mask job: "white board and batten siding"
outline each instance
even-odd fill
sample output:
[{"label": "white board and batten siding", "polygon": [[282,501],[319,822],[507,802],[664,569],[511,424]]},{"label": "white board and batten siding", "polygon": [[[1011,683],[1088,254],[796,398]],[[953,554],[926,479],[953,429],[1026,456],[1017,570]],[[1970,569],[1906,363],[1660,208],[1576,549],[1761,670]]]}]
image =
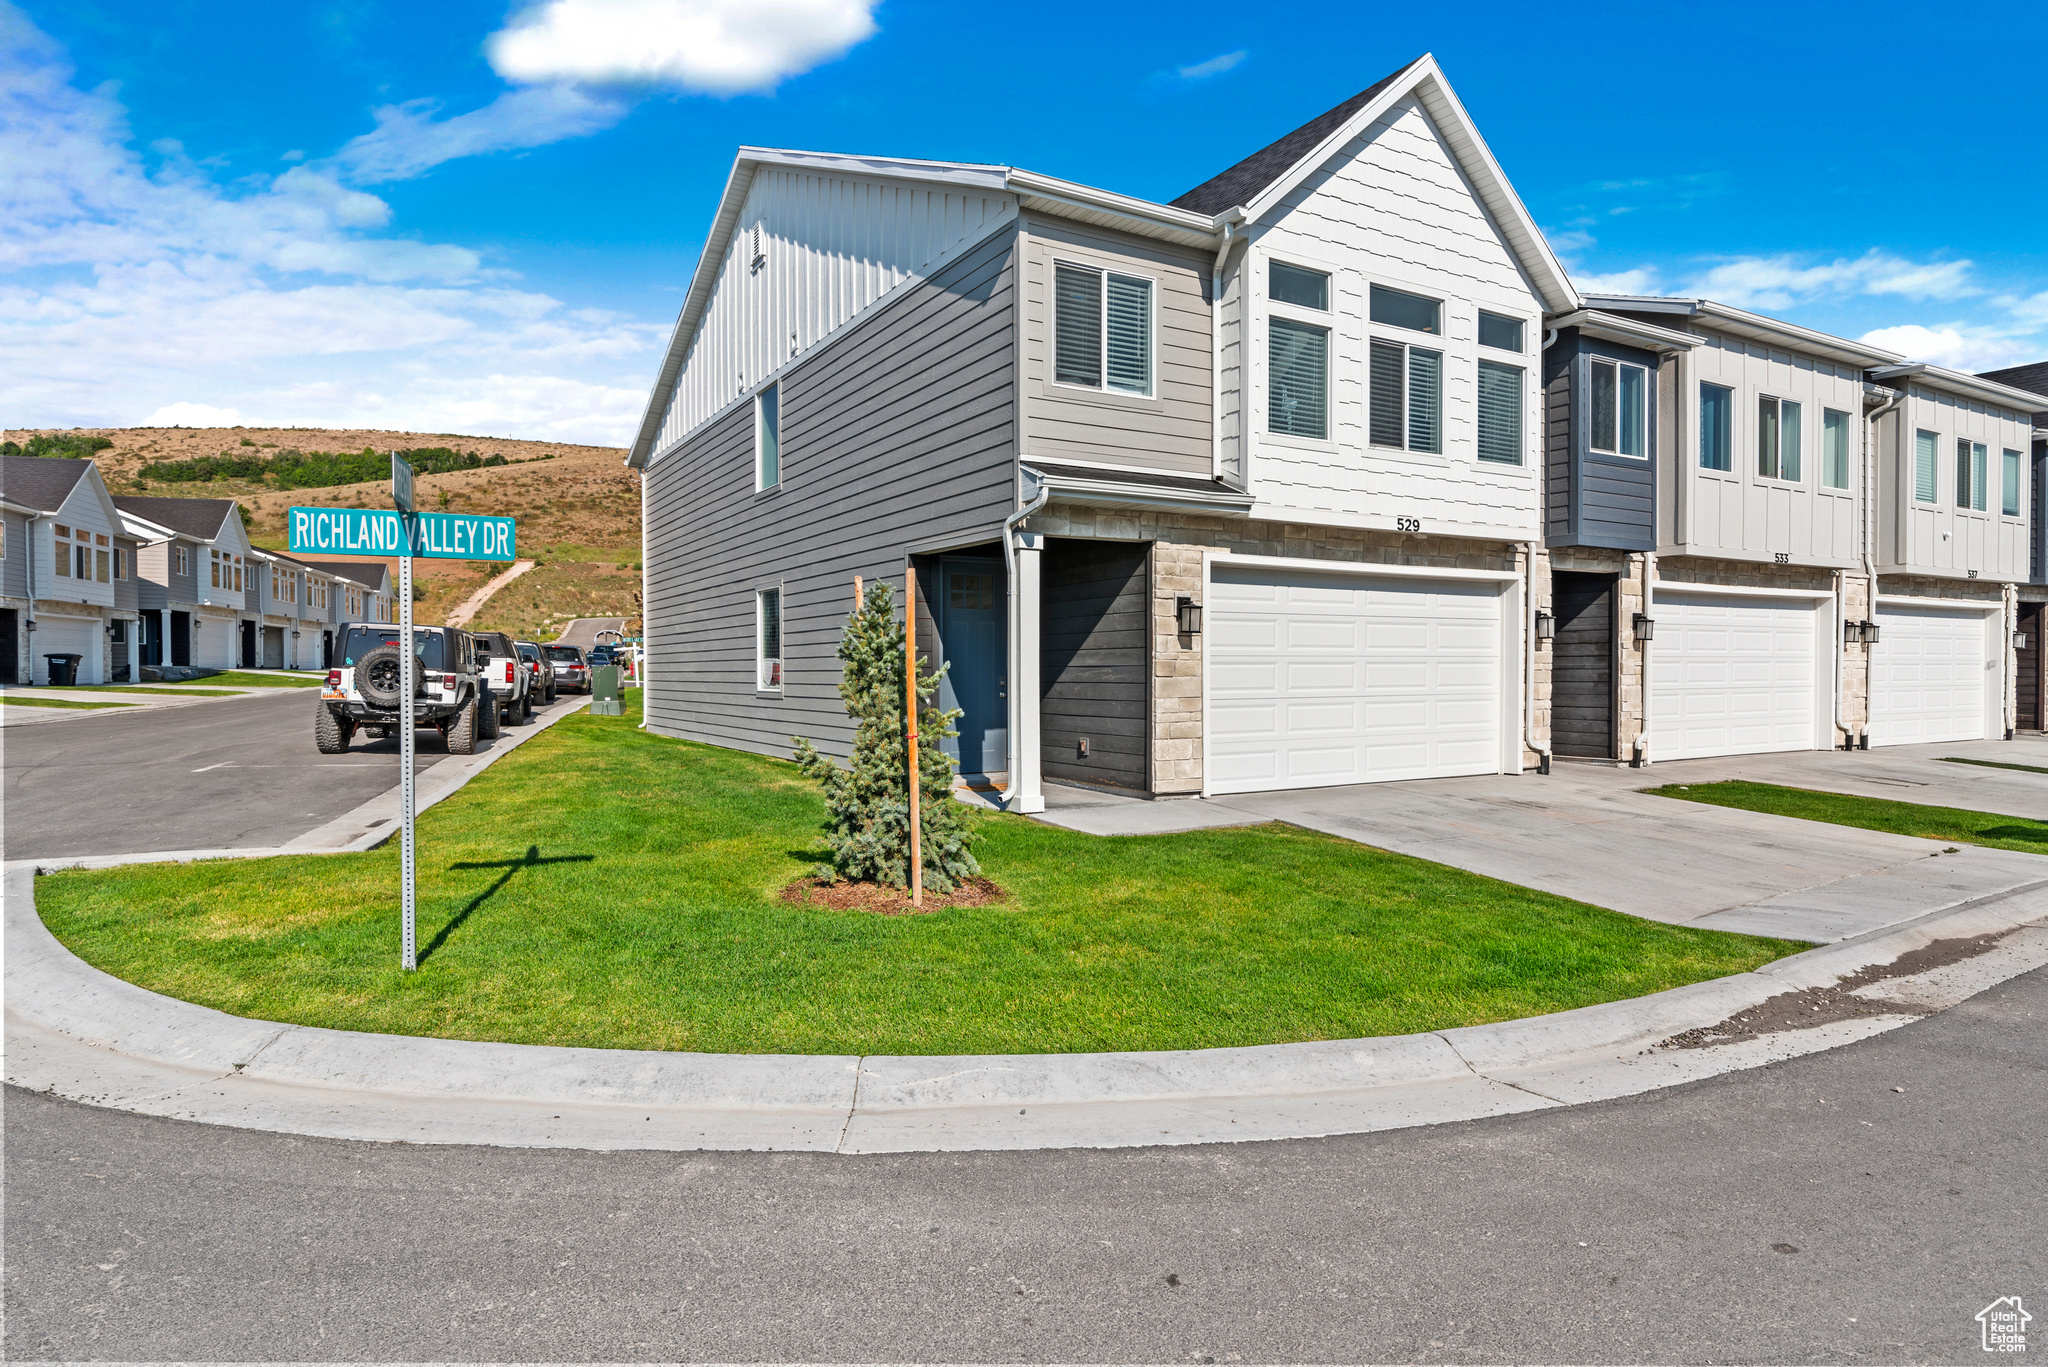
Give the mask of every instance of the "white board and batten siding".
[{"label": "white board and batten siding", "polygon": [[1874,617],[1881,629],[1879,642],[1872,647],[1870,744],[1883,745],[1982,739],[2002,735],[2002,612],[1997,605],[1947,604],[1932,601],[1880,600]]},{"label": "white board and batten siding", "polygon": [[[2033,492],[2026,485],[2031,464],[2031,416],[1930,387],[1917,380],[1910,383],[1900,411],[1883,419],[1888,430],[1880,448],[1890,452],[1893,469],[1891,517],[1885,518],[1880,549],[1882,569],[2004,582],[2025,582],[2030,570],[2027,515]],[[1957,507],[1959,439],[1987,446],[1985,510]],[[1919,431],[1936,434],[1934,501],[1925,503],[1916,497],[1917,441]],[[2003,452],[2020,452],[2017,515],[2005,516],[2003,506]]]},{"label": "white board and batten siding", "polygon": [[1834,620],[1825,597],[1769,596],[1702,590],[1659,583],[1655,599],[1656,637],[1651,649],[1648,724],[1652,757],[1661,760],[1826,748],[1832,740],[1831,632]]},{"label": "white board and batten siding", "polygon": [[[1689,482],[1682,505],[1686,553],[1769,562],[1782,553],[1793,563],[1851,569],[1860,564],[1860,501],[1863,476],[1861,373],[1850,366],[1695,327],[1703,341],[1688,355],[1688,388],[1677,405],[1683,478]],[[1801,404],[1801,471],[1797,481],[1761,475],[1758,434],[1763,396]],[[1723,386],[1734,391],[1730,471],[1707,470],[1700,463],[1699,387],[1702,383]],[[1824,412],[1827,408],[1850,415],[1849,488],[1824,486]]]},{"label": "white board and batten siding", "polygon": [[805,168],[761,166],[756,171],[731,242],[717,267],[716,283],[692,338],[653,449],[663,454],[800,354],[826,340],[902,285],[919,278],[1016,217],[1016,197],[999,191],[865,177]]},{"label": "white board and batten siding", "polygon": [[1211,562],[1205,613],[1206,790],[1217,794],[1501,772],[1510,767],[1506,743],[1517,735],[1519,701],[1510,665],[1517,639],[1513,585],[1483,578],[1433,579],[1401,574],[1343,572],[1229,556]]},{"label": "white board and batten siding", "polygon": [[[1259,503],[1254,516],[1395,529],[1401,517],[1418,519],[1424,532],[1529,538],[1539,534],[1541,510],[1535,455],[1540,399],[1539,356],[1543,308],[1508,245],[1419,102],[1409,98],[1393,105],[1341,154],[1251,225],[1253,240],[1242,273],[1247,285],[1248,334],[1241,349],[1226,341],[1223,410],[1234,415],[1241,399],[1251,452],[1249,484]],[[1330,440],[1320,442],[1266,431],[1268,266],[1275,259],[1332,274]],[[1368,342],[1372,336],[1443,351],[1442,455],[1375,447],[1368,442]],[[1486,349],[1485,358],[1524,367],[1523,462],[1518,466],[1480,462],[1476,454],[1477,313],[1481,309],[1523,320],[1523,355]],[[1373,283],[1443,301],[1443,336],[1370,324],[1368,302]],[[1235,394],[1240,360],[1248,361],[1249,392]],[[1308,321],[1310,311],[1288,308],[1284,316]]]}]

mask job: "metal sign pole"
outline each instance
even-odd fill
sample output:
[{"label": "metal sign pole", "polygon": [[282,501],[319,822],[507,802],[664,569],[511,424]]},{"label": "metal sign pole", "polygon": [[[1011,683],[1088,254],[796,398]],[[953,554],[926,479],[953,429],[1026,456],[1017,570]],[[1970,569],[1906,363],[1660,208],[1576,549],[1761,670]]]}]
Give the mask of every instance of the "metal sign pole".
[{"label": "metal sign pole", "polygon": [[402,862],[402,966],[405,971],[416,971],[415,788],[415,700],[418,688],[414,632],[412,574],[415,539],[412,468],[393,451],[392,456],[393,498],[400,512],[403,541],[400,558],[400,600],[401,682],[400,715]]}]

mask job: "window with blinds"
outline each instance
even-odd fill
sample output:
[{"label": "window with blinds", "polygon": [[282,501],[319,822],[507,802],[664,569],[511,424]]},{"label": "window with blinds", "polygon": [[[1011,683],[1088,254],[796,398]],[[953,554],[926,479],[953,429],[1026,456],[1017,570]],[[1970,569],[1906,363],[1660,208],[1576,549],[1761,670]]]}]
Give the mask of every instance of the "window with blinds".
[{"label": "window with blinds", "polygon": [[1477,416],[1478,420],[1477,455],[1483,461],[1519,465],[1523,459],[1523,397],[1524,373],[1523,368],[1483,359],[1478,362]]},{"label": "window with blinds", "polygon": [[2022,473],[2021,452],[2009,448],[2002,451],[2002,497],[2001,512],[2007,516],[2018,516],[2021,505],[2021,483]]},{"label": "window with blinds", "polygon": [[764,690],[780,689],[783,682],[780,601],[780,589],[757,590],[757,688]]},{"label": "window with blinds", "polygon": [[1433,453],[1442,452],[1443,352],[1374,339],[1369,347],[1369,438],[1372,444]]},{"label": "window with blinds", "polygon": [[1274,316],[1268,320],[1268,429],[1271,433],[1321,440],[1328,438],[1329,329]]},{"label": "window with blinds", "polygon": [[1597,358],[1591,362],[1589,382],[1588,446],[1595,452],[1641,458],[1647,454],[1647,377],[1645,368]]},{"label": "window with blinds", "polygon": [[1063,263],[1055,263],[1054,378],[1058,383],[1144,396],[1153,393],[1152,280]]},{"label": "window with blinds", "polygon": [[1764,477],[1797,482],[1801,477],[1802,441],[1802,407],[1799,403],[1770,396],[1759,396],[1758,449],[1758,474]]},{"label": "window with blinds", "polygon": [[1988,451],[1985,444],[1960,439],[1956,442],[1957,470],[1956,507],[1982,512],[1987,506]]},{"label": "window with blinds", "polygon": [[1726,472],[1732,471],[1733,390],[1724,386],[1702,383],[1700,390],[1700,464],[1703,469]]},{"label": "window with blinds", "polygon": [[1849,486],[1850,450],[1850,414],[1837,410],[1823,409],[1823,482],[1826,487],[1846,490]]},{"label": "window with blinds", "polygon": [[1915,464],[1915,501],[1925,503],[1937,502],[1938,468],[1938,435],[1932,432],[1918,431],[1916,435]]}]

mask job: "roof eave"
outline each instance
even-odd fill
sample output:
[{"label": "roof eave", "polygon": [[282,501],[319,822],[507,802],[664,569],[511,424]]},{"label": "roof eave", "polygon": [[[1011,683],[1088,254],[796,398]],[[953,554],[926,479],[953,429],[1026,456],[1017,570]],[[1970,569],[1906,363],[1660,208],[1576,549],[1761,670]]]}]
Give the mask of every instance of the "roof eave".
[{"label": "roof eave", "polygon": [[1620,317],[1591,308],[1582,308],[1569,313],[1545,318],[1545,326],[1551,328],[1576,328],[1583,333],[1626,344],[1662,352],[1686,352],[1703,343],[1697,336]]},{"label": "roof eave", "polygon": [[1587,305],[1604,311],[1666,313],[1703,321],[1717,329],[1754,340],[1774,342],[1812,352],[1862,368],[1900,362],[1901,355],[1709,300],[1603,294],[1586,296]]},{"label": "roof eave", "polygon": [[2040,411],[2048,397],[1965,372],[1957,371],[1926,362],[1910,362],[1870,370],[1875,378],[1919,378],[1934,385],[1970,394],[2030,414]]}]

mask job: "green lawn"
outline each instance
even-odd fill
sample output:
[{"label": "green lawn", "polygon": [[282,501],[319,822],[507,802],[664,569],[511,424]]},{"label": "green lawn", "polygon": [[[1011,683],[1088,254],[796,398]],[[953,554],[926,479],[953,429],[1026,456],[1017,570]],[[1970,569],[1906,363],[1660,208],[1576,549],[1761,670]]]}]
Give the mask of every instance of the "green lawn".
[{"label": "green lawn", "polygon": [[289,687],[318,687],[324,682],[325,674],[307,674],[279,673],[230,670],[192,680],[172,680],[150,681],[148,686],[187,689],[210,687],[231,689]]},{"label": "green lawn", "polygon": [[2048,855],[2048,821],[1961,809],[1822,792],[1743,781],[1729,781],[1686,786],[1670,785],[1648,791],[1662,796],[1961,844],[1971,844]]},{"label": "green lawn", "polygon": [[130,707],[135,704],[19,696],[0,692],[0,705],[40,707],[66,709],[100,709]]},{"label": "green lawn", "polygon": [[88,961],[141,985],[241,1015],[350,1029],[552,1044],[740,1052],[963,1053],[1182,1048],[1408,1033],[1557,1011],[1743,971],[1807,945],[1657,924],[1299,829],[1277,826],[1110,840],[1006,816],[982,817],[984,867],[1011,895],[999,905],[893,917],[790,906],[775,894],[810,870],[823,804],[789,763],[637,733],[638,692],[622,718],[565,717],[420,820],[419,973],[398,971],[397,842],[371,853],[63,872],[38,880],[38,905],[54,933]]},{"label": "green lawn", "polygon": [[174,684],[148,684],[144,685],[119,685],[79,686],[79,691],[97,694],[134,694],[150,696],[238,696],[238,690],[229,688],[181,687]]}]

